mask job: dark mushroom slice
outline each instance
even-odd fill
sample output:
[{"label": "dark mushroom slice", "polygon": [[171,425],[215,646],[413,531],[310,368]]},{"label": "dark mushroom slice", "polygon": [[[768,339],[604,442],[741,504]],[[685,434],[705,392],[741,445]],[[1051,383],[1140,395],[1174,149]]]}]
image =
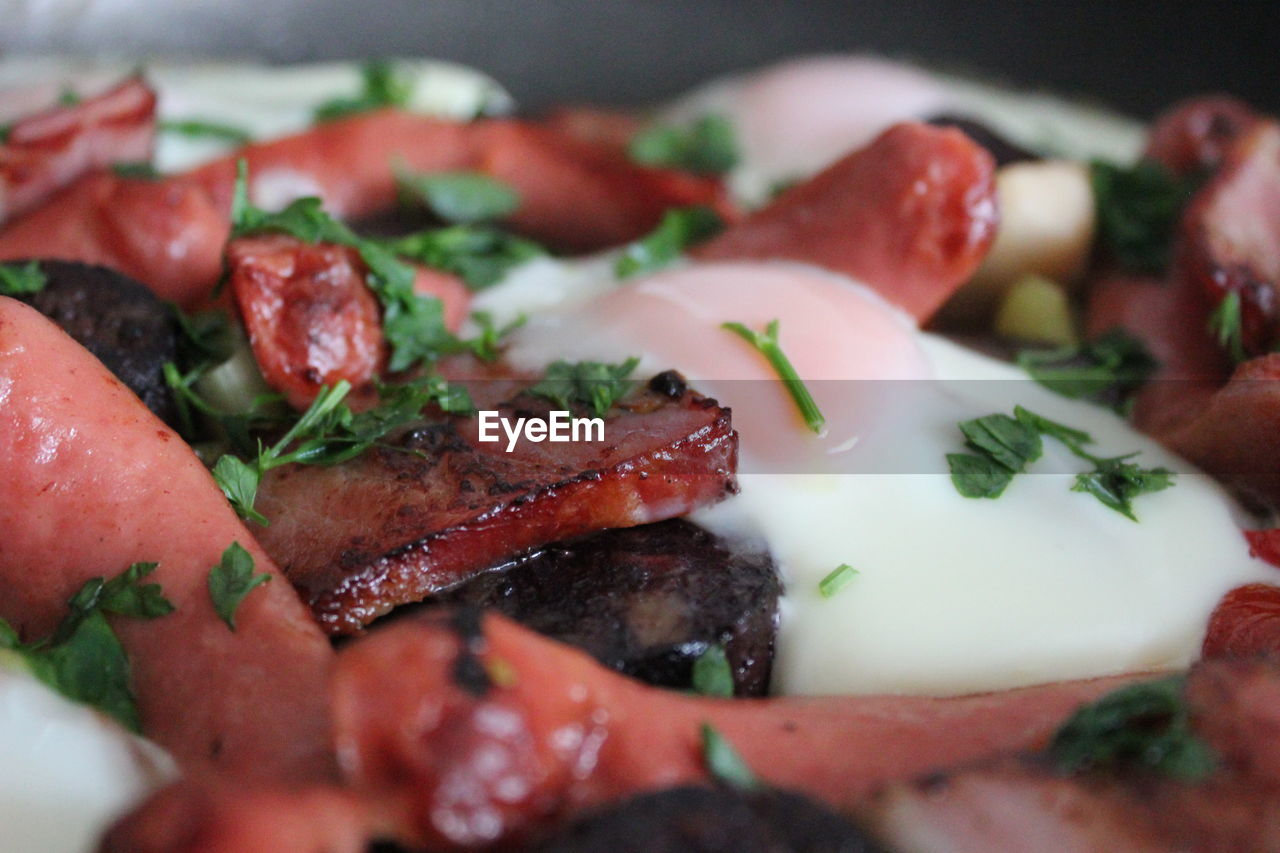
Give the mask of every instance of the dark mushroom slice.
[{"label": "dark mushroom slice", "polygon": [[171,426],[177,423],[176,403],[163,375],[164,363],[175,360],[179,331],[178,323],[171,309],[141,283],[111,268],[62,260],[40,260],[39,265],[47,284],[39,292],[18,297],[54,322],[101,361],[109,370],[137,395],[152,412]]},{"label": "dark mushroom slice", "polygon": [[444,595],[439,600],[490,607],[545,635],[585,650],[608,667],[655,685],[690,689],[694,661],[715,644],[723,647],[732,672],[735,696],[761,696],[767,692],[778,620],[779,578],[771,557],[763,548],[746,543],[727,541],[686,520],[677,519],[632,528],[610,530],[543,548],[472,580]]},{"label": "dark mushroom slice", "polygon": [[874,839],[844,817],[803,795],[775,789],[748,791],[690,786],[643,794],[586,816],[560,833],[530,848],[538,853],[750,853],[870,853],[884,849]]}]

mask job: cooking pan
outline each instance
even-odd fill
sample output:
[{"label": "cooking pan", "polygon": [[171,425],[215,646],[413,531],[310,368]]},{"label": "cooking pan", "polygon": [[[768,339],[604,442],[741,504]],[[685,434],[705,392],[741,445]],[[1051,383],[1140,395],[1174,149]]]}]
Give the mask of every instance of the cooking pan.
[{"label": "cooking pan", "polygon": [[795,53],[865,50],[916,58],[936,65],[988,74],[1014,83],[1088,97],[1139,116],[1149,116],[1175,98],[1208,90],[1228,90],[1271,112],[1280,109],[1280,86],[1275,47],[1280,28],[1280,3],[1154,3],[931,0],[468,0],[0,0],[0,51],[266,58],[279,62],[402,54],[431,56],[474,64],[510,87],[528,109],[571,100],[638,104],[673,94],[712,75],[755,66]]}]

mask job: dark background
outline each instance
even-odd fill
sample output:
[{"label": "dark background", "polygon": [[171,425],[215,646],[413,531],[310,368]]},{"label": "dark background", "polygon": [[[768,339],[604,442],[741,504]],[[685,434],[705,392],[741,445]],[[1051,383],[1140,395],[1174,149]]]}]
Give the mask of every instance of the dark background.
[{"label": "dark background", "polygon": [[63,17],[30,11],[41,4],[0,0],[0,49],[16,50],[261,57],[282,61],[400,54],[437,56],[472,64],[495,75],[529,108],[571,99],[634,104],[672,94],[717,73],[760,65],[779,57],[805,52],[866,50],[921,59],[943,67],[977,72],[1022,85],[1088,96],[1137,115],[1149,115],[1178,96],[1210,90],[1231,91],[1271,111],[1280,111],[1280,2],[1099,2],[1024,0],[985,3],[960,0],[457,0],[153,0],[61,0],[81,12]]}]

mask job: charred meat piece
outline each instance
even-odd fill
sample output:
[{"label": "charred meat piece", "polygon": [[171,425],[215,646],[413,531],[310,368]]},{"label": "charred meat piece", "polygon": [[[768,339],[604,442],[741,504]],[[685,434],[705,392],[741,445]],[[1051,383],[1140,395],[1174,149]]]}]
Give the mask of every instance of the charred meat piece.
[{"label": "charred meat piece", "polygon": [[958,114],[944,113],[927,118],[927,123],[936,127],[951,127],[960,130],[976,143],[987,150],[994,159],[997,167],[1002,167],[1008,164],[1042,159],[1038,154],[1011,141],[977,119]]},{"label": "charred meat piece", "polygon": [[[335,634],[351,633],[400,604],[415,602],[534,548],[611,527],[628,527],[673,518],[735,491],[737,441],[727,409],[688,390],[676,399],[648,390],[633,395],[604,419],[603,441],[518,442],[509,453],[507,441],[480,442],[478,418],[454,417],[411,428],[351,462],[331,467],[285,466],[271,471],[261,482],[257,506],[272,522],[257,531],[258,539],[284,570],[326,629]],[[523,396],[498,409],[505,418],[548,416],[547,402]]]},{"label": "charred meat piece", "polygon": [[60,260],[42,260],[39,267],[48,281],[42,291],[18,297],[53,321],[65,332],[97,357],[107,368],[139,397],[151,411],[170,425],[177,423],[176,403],[162,373],[164,364],[175,359],[179,327],[171,310],[144,286],[121,273],[105,267]]},{"label": "charred meat piece", "polygon": [[491,607],[543,634],[585,650],[606,666],[658,686],[690,688],[693,662],[711,646],[722,644],[732,669],[736,696],[758,696],[767,693],[777,622],[777,603],[782,588],[768,552],[723,540],[686,520],[677,519],[626,529],[605,531],[582,539],[550,546],[476,578],[442,597],[442,601]]},{"label": "charred meat piece", "polygon": [[538,853],[737,853],[870,853],[883,849],[844,817],[803,795],[775,789],[745,792],[730,789],[687,786],[641,795],[587,816],[553,838],[531,847]]},{"label": "charred meat piece", "polygon": [[1246,103],[1229,96],[1215,95],[1191,98],[1174,105],[1157,118],[1151,129],[1144,157],[1155,160],[1177,175],[1188,176],[1211,173],[1217,169],[1236,139],[1261,119]]}]

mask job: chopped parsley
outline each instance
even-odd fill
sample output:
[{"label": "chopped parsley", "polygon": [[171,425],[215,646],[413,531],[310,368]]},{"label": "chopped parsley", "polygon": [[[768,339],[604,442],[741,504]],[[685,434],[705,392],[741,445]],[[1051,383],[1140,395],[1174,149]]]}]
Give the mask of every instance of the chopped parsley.
[{"label": "chopped parsley", "polygon": [[82,97],[73,89],[69,87],[64,87],[60,92],[57,103],[60,106],[76,106],[82,102]]},{"label": "chopped parsley", "polygon": [[495,325],[491,315],[487,312],[474,312],[471,319],[479,328],[477,336],[465,342],[473,356],[484,362],[489,363],[496,361],[501,355],[502,340],[527,322],[527,315],[521,314],[514,320],[500,328]]},{"label": "chopped parsley", "polygon": [[236,631],[235,614],[242,601],[254,588],[271,580],[271,575],[266,573],[254,575],[254,559],[238,542],[232,542],[223,553],[218,564],[210,569],[207,579],[208,589],[216,612],[232,632]]},{"label": "chopped parsley", "polygon": [[521,201],[518,191],[508,184],[482,173],[470,172],[447,172],[419,173],[397,172],[397,183],[402,193],[422,201],[439,218],[449,223],[471,224],[502,219],[512,214],[519,208]]},{"label": "chopped parsley", "polygon": [[1123,687],[1080,709],[1057,732],[1049,747],[1049,754],[1059,772],[1066,774],[1101,768],[1134,767],[1153,771],[1186,782],[1203,781],[1214,771],[1217,761],[1209,746],[1191,731],[1189,710],[1184,699],[1185,676],[1178,675]]},{"label": "chopped parsley", "polygon": [[152,163],[145,161],[123,161],[114,163],[110,167],[113,174],[123,178],[145,180],[156,180],[162,177],[162,173],[158,171]]},{"label": "chopped parsley", "polygon": [[414,92],[414,84],[412,78],[399,72],[391,62],[384,60],[370,60],[361,66],[361,90],[353,96],[337,97],[326,101],[316,108],[314,117],[317,122],[327,121],[358,113],[387,107],[404,108],[409,104]]},{"label": "chopped parsley", "polygon": [[279,213],[269,213],[253,206],[248,199],[247,164],[240,160],[231,211],[233,237],[262,232],[282,232],[308,243],[333,243],[355,248],[368,269],[367,283],[383,307],[383,333],[391,349],[388,367],[392,372],[404,370],[418,363],[433,361],[442,355],[457,349],[457,341],[445,326],[442,303],[438,298],[421,296],[414,292],[414,272],[412,267],[400,260],[392,249],[376,241],[362,238],[323,211],[321,199],[313,197],[297,199]]},{"label": "chopped parsley", "polygon": [[51,636],[24,644],[10,625],[0,618],[0,648],[16,655],[36,678],[71,700],[90,705],[109,715],[134,732],[140,731],[140,719],[130,684],[130,667],[125,651],[107,618],[108,614],[140,619],[155,619],[174,611],[174,606],[164,595],[159,584],[142,582],[157,567],[157,563],[135,563],[119,575],[110,579],[99,577],[86,581],[68,601],[69,611]]},{"label": "chopped parsley", "polygon": [[1036,382],[1065,397],[1091,400],[1122,412],[1131,394],[1152,376],[1158,365],[1141,341],[1118,327],[1087,343],[1051,349],[1022,350],[1015,360]]},{"label": "chopped parsley", "polygon": [[219,309],[189,316],[175,304],[170,303],[169,307],[178,324],[177,361],[163,364],[163,375],[172,392],[178,410],[180,434],[190,442],[196,439],[196,411],[215,416],[219,415],[194,390],[196,383],[210,370],[226,361],[231,355],[230,328],[227,315]]},{"label": "chopped parsley", "polygon": [[739,161],[738,146],[733,126],[726,117],[718,115],[705,115],[686,127],[658,124],[639,133],[629,143],[629,155],[634,162],[644,165],[680,169],[698,174],[711,175],[722,174],[732,169]]},{"label": "chopped parsley", "polygon": [[548,366],[543,379],[528,389],[526,393],[551,401],[564,410],[570,410],[577,404],[586,406],[597,416],[605,416],[615,403],[629,392],[635,383],[628,378],[640,361],[637,357],[632,357],[619,364],[596,362],[571,362],[560,360]]},{"label": "chopped parsley", "polygon": [[11,296],[19,296],[35,294],[43,290],[47,284],[47,278],[41,269],[38,261],[33,260],[23,264],[10,263],[0,264],[0,295]]},{"label": "chopped parsley", "polygon": [[779,345],[779,322],[776,318],[768,323],[764,333],[756,332],[737,322],[723,323],[721,327],[739,336],[749,343],[766,358],[784,383],[807,425],[813,432],[821,434],[827,422],[803,381]]},{"label": "chopped parsley", "polygon": [[715,644],[708,647],[694,662],[692,668],[692,686],[694,691],[702,695],[726,698],[734,695],[733,671],[722,645]]},{"label": "chopped parsley", "polygon": [[1095,199],[1099,238],[1120,266],[1137,272],[1160,273],[1168,267],[1176,224],[1185,205],[1196,188],[1198,181],[1178,178],[1158,163],[1150,160],[1141,160],[1129,168],[1095,160],[1091,165],[1090,177]]},{"label": "chopped parsley", "polygon": [[1137,453],[1113,457],[1099,457],[1088,452],[1083,446],[1094,441],[1089,434],[1044,418],[1017,406],[1013,417],[998,413],[960,423],[959,427],[972,453],[947,454],[952,483],[963,497],[996,499],[1003,493],[1014,477],[1043,454],[1042,435],[1060,441],[1074,455],[1094,465],[1094,470],[1077,475],[1072,490],[1092,495],[1104,505],[1137,522],[1132,502],[1139,496],[1164,490],[1174,485],[1174,473],[1162,467],[1144,468],[1130,461]]},{"label": "chopped parsley", "polygon": [[1244,362],[1247,358],[1243,343],[1242,305],[1239,291],[1233,290],[1227,292],[1210,316],[1208,326],[1210,332],[1218,343],[1231,357],[1237,363]]},{"label": "chopped parsley", "polygon": [[763,785],[748,766],[734,747],[714,728],[708,723],[703,722],[700,730],[704,762],[711,776],[717,781],[740,790],[759,790]]},{"label": "chopped parsley", "polygon": [[686,248],[718,233],[723,227],[723,222],[716,212],[706,207],[679,208],[666,211],[658,226],[643,238],[628,245],[616,262],[615,273],[620,278],[626,278],[664,268],[679,258]]},{"label": "chopped parsley", "polygon": [[238,145],[248,144],[253,138],[249,132],[235,125],[211,120],[190,118],[186,119],[161,119],[156,126],[162,132],[193,138],[207,138]]},{"label": "chopped parsley", "polygon": [[418,419],[426,405],[433,403],[447,413],[470,413],[474,407],[464,387],[452,385],[435,376],[405,383],[380,387],[381,400],[377,408],[355,413],[343,403],[352,386],[344,380],[322,388],[310,406],[276,443],[266,447],[259,441],[252,459],[248,462],[233,454],[225,454],[218,459],[212,470],[214,478],[232,505],[242,517],[266,526],[268,520],[253,508],[262,476],[272,469],[289,464],[336,465],[359,456],[397,427]]},{"label": "chopped parsley", "polygon": [[841,564],[821,580],[818,585],[819,594],[824,598],[831,598],[842,588],[854,579],[860,572],[847,564]]},{"label": "chopped parsley", "polygon": [[471,290],[482,290],[502,280],[512,268],[534,258],[546,256],[546,249],[534,242],[487,226],[456,225],[450,227],[430,229],[387,241],[384,245],[393,252],[427,266],[457,275]]}]

